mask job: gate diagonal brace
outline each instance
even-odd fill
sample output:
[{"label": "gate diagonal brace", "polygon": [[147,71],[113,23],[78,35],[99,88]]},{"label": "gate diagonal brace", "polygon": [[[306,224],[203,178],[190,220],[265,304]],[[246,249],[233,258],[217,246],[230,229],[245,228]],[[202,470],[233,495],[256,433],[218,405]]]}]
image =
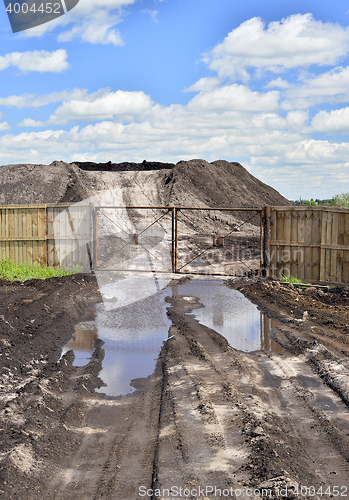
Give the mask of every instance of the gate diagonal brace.
[{"label": "gate diagonal brace", "polygon": [[145,232],[156,223],[164,217],[170,212],[170,208],[167,212],[161,216],[146,228],[140,233],[137,235],[139,236]]},{"label": "gate diagonal brace", "polygon": [[[127,243],[120,248],[113,252],[107,259],[103,261],[101,265],[104,265],[127,246],[131,244],[129,240]],[[145,232],[151,227],[168,214],[171,210],[170,207],[167,212],[163,214],[151,224],[140,233],[137,235],[138,237]],[[138,245],[142,247],[142,248],[156,259],[163,265],[168,269],[170,269],[167,265],[150,252],[147,248],[142,245],[138,239]],[[105,214],[102,211],[101,213],[108,219],[116,226],[128,236],[130,236],[134,233],[128,233],[112,220]]]},{"label": "gate diagonal brace", "polygon": [[127,235],[131,234],[129,233],[128,233],[123,229],[114,221],[108,217],[105,213],[101,212],[100,208],[99,210],[102,215],[103,215],[111,222],[116,226],[123,232]]},{"label": "gate diagonal brace", "polygon": [[[214,243],[207,248],[187,262],[181,267],[177,270],[179,271],[181,270],[188,265],[193,261],[200,257],[202,255],[209,250],[214,247]],[[234,232],[241,227],[246,223],[250,221],[255,215],[254,213],[248,220],[243,222],[240,226],[235,227],[232,231],[228,232],[227,234],[223,236],[225,238]],[[245,264],[248,269],[248,267],[245,263],[244,266]]]},{"label": "gate diagonal brace", "polygon": [[167,265],[154,255],[150,250],[145,247],[140,243],[139,244],[145,251],[151,255],[163,265],[168,269],[170,269]]}]

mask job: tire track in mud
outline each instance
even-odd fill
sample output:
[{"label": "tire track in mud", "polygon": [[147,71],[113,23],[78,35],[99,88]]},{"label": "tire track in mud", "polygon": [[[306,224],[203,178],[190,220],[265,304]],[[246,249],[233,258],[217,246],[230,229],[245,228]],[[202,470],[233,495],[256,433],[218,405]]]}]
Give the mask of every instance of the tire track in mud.
[{"label": "tire track in mud", "polygon": [[[222,386],[216,382],[220,379],[202,354],[197,359],[188,350],[188,342],[177,330],[170,329],[173,338],[166,343],[164,378],[163,404],[161,411],[160,428],[155,480],[153,485],[153,489],[171,488],[171,486],[196,488],[203,485],[220,483],[221,487],[228,488],[236,482],[236,476],[247,454],[243,440],[232,439],[234,433],[226,433],[226,429],[231,423],[234,413],[231,402],[227,401]],[[206,380],[206,387],[201,386],[203,374]]]},{"label": "tire track in mud", "polygon": [[84,418],[70,430],[84,436],[79,446],[71,458],[67,460],[67,467],[56,467],[47,497],[56,500],[96,500],[102,498],[138,498],[138,486],[143,485],[149,488],[151,483],[157,428],[161,377],[154,376],[149,379],[149,387],[146,391],[114,399],[95,398],[91,395],[80,400],[80,413]]},{"label": "tire track in mud", "polygon": [[[277,488],[289,486],[288,498],[292,498],[292,487],[301,486],[332,487],[346,485],[349,477],[349,412],[347,404],[347,381],[349,370],[346,357],[333,350],[329,351],[320,341],[311,337],[311,323],[281,325],[273,332],[275,339],[287,348],[283,353],[254,352],[245,354],[230,347],[226,339],[213,330],[202,325],[189,314],[194,306],[177,296],[166,300],[170,303],[169,315],[172,322],[168,339],[162,347],[155,372],[151,377],[137,382],[144,390],[119,398],[107,398],[94,392],[101,382],[98,378],[100,354],[97,350],[88,368],[75,369],[68,353],[59,361],[36,363],[21,374],[20,365],[15,376],[16,382],[11,385],[7,369],[4,380],[19,398],[15,401],[3,402],[5,412],[1,420],[13,431],[13,450],[3,460],[2,465],[6,471],[6,499],[85,500],[132,500],[140,498],[140,486],[153,491],[153,499],[160,497],[154,491],[174,486],[192,489],[209,485],[220,489],[231,488],[246,492],[247,487],[271,489],[271,497],[277,497]],[[302,495],[302,498],[320,498],[319,495]],[[33,463],[30,470],[25,470],[31,459]],[[238,498],[252,498],[243,494]]]},{"label": "tire track in mud", "polygon": [[[190,352],[197,355],[196,361],[188,360],[188,365],[182,362],[182,380],[195,379],[192,383],[192,387],[200,387],[202,392],[207,389],[208,381],[218,377],[218,386],[226,388],[230,399],[238,403],[244,426],[238,433],[245,438],[249,446],[249,462],[243,469],[252,471],[248,478],[245,473],[245,483],[257,485],[277,477],[281,478],[284,484],[323,485],[347,485],[349,475],[348,460],[348,410],[334,393],[327,388],[307,366],[307,359],[289,355],[285,353],[279,354],[260,353],[247,355],[236,351],[225,345],[226,341],[217,333],[199,324],[195,319],[184,315],[186,305],[182,304],[182,315],[179,298],[173,312],[170,311],[170,317],[179,330],[186,338]],[[331,403],[341,417],[334,419],[329,418],[329,413],[313,404],[314,392],[303,385],[307,377],[318,383],[317,398]],[[284,386],[269,387],[264,378],[275,379]],[[200,364],[211,365],[206,377],[197,377],[197,373],[203,374],[205,370]],[[178,331],[173,343],[177,343]],[[184,365],[189,367],[184,374]]]}]

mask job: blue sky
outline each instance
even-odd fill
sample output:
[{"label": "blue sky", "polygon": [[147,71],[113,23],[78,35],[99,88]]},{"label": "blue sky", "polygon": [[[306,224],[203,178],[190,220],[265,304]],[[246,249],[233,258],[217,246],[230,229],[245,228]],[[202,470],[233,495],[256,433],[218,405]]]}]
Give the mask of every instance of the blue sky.
[{"label": "blue sky", "polygon": [[12,35],[5,8],[0,7],[0,163],[50,163],[55,160],[128,161],[158,160],[176,162],[182,159],[203,158],[209,161],[220,159],[239,162],[258,178],[277,189],[288,198],[326,198],[349,190],[349,5],[345,2],[294,1],[170,0],[80,0],[79,4],[67,14],[47,24]]}]

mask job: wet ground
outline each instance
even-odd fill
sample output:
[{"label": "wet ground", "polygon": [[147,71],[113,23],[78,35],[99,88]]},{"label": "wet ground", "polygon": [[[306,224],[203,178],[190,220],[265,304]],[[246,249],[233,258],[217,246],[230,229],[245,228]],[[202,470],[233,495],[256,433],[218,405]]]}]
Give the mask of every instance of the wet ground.
[{"label": "wet ground", "polygon": [[[94,350],[94,341],[98,338],[103,341],[104,358],[99,376],[105,384],[97,391],[110,396],[116,396],[133,392],[132,380],[146,377],[152,374],[163,342],[167,340],[171,322],[167,316],[167,306],[166,297],[180,298],[193,309],[194,315],[199,323],[215,330],[226,338],[230,346],[245,352],[257,351],[261,349],[274,352],[283,352],[283,347],[271,339],[272,329],[281,323],[277,320],[269,318],[239,291],[230,289],[224,285],[222,280],[194,279],[185,284],[173,284],[169,287],[165,280],[157,280],[158,293],[153,293],[152,283],[155,279],[134,277],[119,281],[104,288],[103,296],[106,301],[96,305],[92,313],[95,319],[77,324],[72,338],[62,350],[62,357],[68,350],[73,350],[75,357],[73,365],[79,367],[88,365]],[[120,288],[127,287],[135,302],[120,299]]]},{"label": "wet ground", "polygon": [[129,282],[126,287],[134,291],[130,301],[122,285],[107,285],[99,292],[93,275],[76,276],[15,284],[0,282],[0,398],[1,449],[0,454],[1,499],[71,499],[202,498],[310,498],[347,497],[349,472],[349,345],[348,288],[299,290],[272,280],[212,281],[182,279],[150,286],[153,295],[134,295],[149,285]]}]

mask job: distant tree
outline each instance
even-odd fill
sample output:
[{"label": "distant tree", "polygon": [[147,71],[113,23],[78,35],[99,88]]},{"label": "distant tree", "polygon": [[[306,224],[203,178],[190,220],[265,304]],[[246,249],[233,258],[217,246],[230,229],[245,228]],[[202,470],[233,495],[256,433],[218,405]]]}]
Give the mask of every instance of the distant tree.
[{"label": "distant tree", "polygon": [[333,197],[330,204],[332,206],[340,206],[345,208],[349,208],[349,194],[348,192],[346,193],[338,194]]}]

